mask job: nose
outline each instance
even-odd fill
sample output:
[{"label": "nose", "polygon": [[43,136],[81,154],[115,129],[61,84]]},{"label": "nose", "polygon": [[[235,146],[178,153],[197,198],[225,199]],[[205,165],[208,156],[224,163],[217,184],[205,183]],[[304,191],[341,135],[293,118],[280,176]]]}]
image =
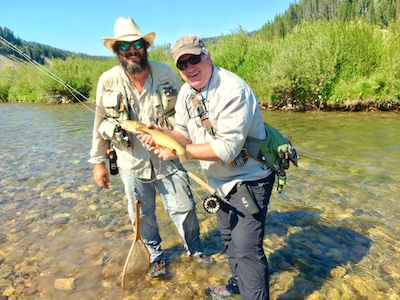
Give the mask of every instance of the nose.
[{"label": "nose", "polygon": [[187,62],[187,71],[188,71],[192,70],[196,68],[196,66],[191,64],[190,62]]},{"label": "nose", "polygon": [[136,51],[132,45],[130,45],[130,47],[128,51],[130,53],[135,53],[137,50]]}]

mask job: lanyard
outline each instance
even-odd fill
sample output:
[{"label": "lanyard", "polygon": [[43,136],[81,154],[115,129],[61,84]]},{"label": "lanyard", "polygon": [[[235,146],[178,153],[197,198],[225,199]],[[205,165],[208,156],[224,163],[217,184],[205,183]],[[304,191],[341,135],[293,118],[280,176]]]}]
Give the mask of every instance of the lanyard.
[{"label": "lanyard", "polygon": [[210,135],[214,138],[215,138],[215,133],[212,125],[209,119],[209,114],[206,105],[207,100],[208,102],[208,91],[209,83],[207,86],[206,98],[204,99],[201,93],[195,93],[192,99],[192,104],[196,111],[197,112],[197,116],[195,118],[199,117],[201,122],[201,124]]}]

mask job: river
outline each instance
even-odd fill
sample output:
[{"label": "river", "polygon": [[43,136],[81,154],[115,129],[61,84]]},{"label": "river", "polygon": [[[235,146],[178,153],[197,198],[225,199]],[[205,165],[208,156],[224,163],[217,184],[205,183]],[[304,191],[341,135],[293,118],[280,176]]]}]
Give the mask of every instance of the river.
[{"label": "river", "polygon": [[[79,104],[63,105],[20,103],[0,103],[1,176],[0,181],[0,299],[204,299],[204,291],[209,285],[226,284],[230,274],[217,226],[216,216],[205,212],[200,203],[208,194],[196,184],[192,184],[196,197],[203,244],[213,263],[210,267],[201,265],[185,256],[180,238],[170,219],[166,215],[159,200],[157,212],[163,240],[163,247],[169,258],[169,272],[173,275],[164,281],[147,278],[133,290],[123,290],[117,282],[133,237],[122,186],[118,176],[112,176],[112,190],[102,190],[96,186],[92,177],[92,166],[88,163],[93,117],[93,113]],[[271,272],[270,285],[272,299],[400,299],[400,186],[400,119],[398,113],[307,112],[303,113],[264,111],[264,119],[287,135],[299,151],[301,159],[298,168],[291,166],[288,172],[288,182],[281,194],[273,193],[269,207],[264,244]],[[202,176],[197,163],[188,163],[186,168]]]}]

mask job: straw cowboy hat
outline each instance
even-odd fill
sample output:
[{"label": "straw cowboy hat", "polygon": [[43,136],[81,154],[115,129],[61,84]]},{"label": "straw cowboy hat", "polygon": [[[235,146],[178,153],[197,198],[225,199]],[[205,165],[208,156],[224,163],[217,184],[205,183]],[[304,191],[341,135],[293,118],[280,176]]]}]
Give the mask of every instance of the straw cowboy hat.
[{"label": "straw cowboy hat", "polygon": [[141,39],[145,39],[143,40],[147,41],[151,46],[154,42],[156,34],[152,32],[144,36],[142,34],[140,28],[131,18],[125,19],[121,17],[116,21],[115,26],[115,38],[103,38],[102,41],[105,46],[110,50],[113,51],[113,47],[116,42],[121,41],[132,42]]}]

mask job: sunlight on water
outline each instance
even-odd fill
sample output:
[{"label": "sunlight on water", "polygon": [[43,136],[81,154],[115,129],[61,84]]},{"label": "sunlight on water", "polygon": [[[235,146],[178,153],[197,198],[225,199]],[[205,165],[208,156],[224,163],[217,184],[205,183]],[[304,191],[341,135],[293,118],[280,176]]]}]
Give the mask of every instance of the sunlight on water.
[{"label": "sunlight on water", "polygon": [[[22,299],[204,299],[204,290],[211,285],[227,284],[230,273],[220,238],[215,215],[206,214],[200,203],[208,194],[196,184],[192,184],[196,197],[203,242],[207,253],[213,260],[212,266],[204,266],[185,256],[181,240],[160,202],[157,211],[164,248],[168,256],[170,277],[162,281],[146,278],[133,290],[122,290],[118,281],[133,237],[122,186],[118,176],[112,177],[113,188],[108,191],[98,189],[92,178],[92,166],[88,163],[93,117],[92,113],[80,105],[8,104],[0,103],[0,126],[2,173],[0,180],[0,292],[0,298]],[[265,120],[288,136],[299,151],[301,157],[298,169],[292,165],[288,173],[288,182],[282,194],[274,193],[270,204],[264,244],[271,272],[270,285],[272,299],[399,299],[400,291],[400,212],[398,179],[400,175],[400,119],[397,113],[312,113],[264,112]],[[190,162],[185,167],[201,176],[198,164]]]}]

